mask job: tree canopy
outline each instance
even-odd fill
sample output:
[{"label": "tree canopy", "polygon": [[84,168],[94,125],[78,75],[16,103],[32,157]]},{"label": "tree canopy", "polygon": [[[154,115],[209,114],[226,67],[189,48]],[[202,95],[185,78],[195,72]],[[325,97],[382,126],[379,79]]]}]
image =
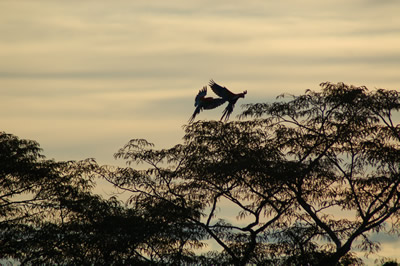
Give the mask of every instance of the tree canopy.
[{"label": "tree canopy", "polygon": [[[370,254],[379,251],[379,243],[372,241],[371,235],[378,232],[400,234],[400,130],[398,126],[400,104],[398,92],[380,89],[370,91],[365,87],[350,86],[342,83],[323,83],[321,91],[307,91],[301,96],[280,95],[274,103],[246,104],[239,120],[227,123],[212,121],[201,121],[186,125],[183,142],[168,149],[155,149],[153,144],[143,139],[132,139],[114,155],[127,162],[127,167],[98,166],[92,159],[81,162],[56,162],[43,159],[36,143],[18,140],[15,136],[3,134],[1,142],[2,156],[6,157],[1,167],[2,178],[0,253],[28,262],[62,262],[72,264],[135,264],[308,265],[362,265],[362,260],[356,256],[356,250]],[[115,198],[104,199],[90,192],[94,177],[102,177],[131,196],[124,205]],[[9,194],[28,194],[29,199],[11,201]],[[207,251],[210,246],[218,248]]]},{"label": "tree canopy", "polygon": [[[204,231],[206,238],[212,239],[220,245],[222,252],[216,256],[228,263],[239,265],[250,263],[272,264],[290,262],[296,264],[310,262],[316,264],[336,264],[341,260],[354,260],[351,250],[356,247],[368,253],[376,252],[380,245],[371,241],[371,233],[385,230],[389,233],[399,232],[399,161],[399,131],[394,116],[400,106],[398,92],[379,89],[371,92],[364,87],[349,86],[342,83],[337,84],[323,83],[321,92],[306,91],[302,96],[279,96],[280,101],[246,105],[240,121],[225,123],[211,121],[194,123],[185,127],[184,143],[167,150],[155,150],[144,140],[133,140],[117,153],[116,157],[125,159],[129,163],[147,163],[150,168],[125,175],[122,168],[107,178],[117,186],[132,192],[131,202],[139,202],[143,199],[168,202],[177,208],[194,210],[187,218],[193,225]],[[219,216],[218,210],[226,207],[226,201],[235,207],[237,220]]]}]

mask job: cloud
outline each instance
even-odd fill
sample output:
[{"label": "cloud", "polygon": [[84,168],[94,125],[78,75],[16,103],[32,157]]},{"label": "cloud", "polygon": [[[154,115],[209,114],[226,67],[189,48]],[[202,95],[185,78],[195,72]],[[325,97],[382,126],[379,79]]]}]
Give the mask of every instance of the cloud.
[{"label": "cloud", "polygon": [[[234,91],[248,90],[246,98],[237,103],[232,119],[240,112],[240,104],[271,101],[281,93],[300,94],[306,89],[318,90],[320,82],[331,81],[391,89],[398,89],[400,82],[400,15],[400,6],[397,0],[330,0],[326,1],[308,0],[269,1],[257,0],[240,1],[180,0],[129,1],[125,0],[98,1],[2,0],[0,4],[0,116],[3,130],[21,137],[38,140],[48,157],[59,160],[82,159],[94,156],[100,163],[115,164],[112,155],[131,138],[146,138],[160,148],[169,147],[181,141],[183,134],[182,127],[194,111],[193,100],[198,91],[211,78]],[[397,257],[394,240],[376,236],[382,241],[384,255]],[[202,112],[197,119],[219,120],[223,107]],[[226,217],[232,216],[231,210],[227,210]]]},{"label": "cloud", "polygon": [[[199,89],[212,78],[235,91],[248,90],[248,94],[243,103],[264,101],[284,92],[300,93],[307,89],[319,89],[318,84],[323,81],[343,82],[395,89],[400,81],[398,73],[400,57],[398,3],[391,1],[380,2],[374,1],[289,1],[267,2],[258,0],[240,1],[181,1],[177,0],[144,2],[140,1],[75,1],[57,2],[45,0],[34,1],[1,1],[0,6],[0,65],[1,119],[8,119],[5,128],[35,137],[46,131],[50,125],[55,126],[74,119],[87,121],[100,119],[118,128],[116,121],[144,123],[141,129],[149,135],[154,129],[153,125],[167,118],[184,124],[193,110],[193,99]],[[182,131],[179,125],[167,122],[164,129],[179,135]],[[220,111],[202,113],[204,119],[219,119]],[[35,120],[48,122],[35,129],[23,125],[34,125]],[[93,130],[86,127],[87,132],[98,134],[93,124]],[[86,123],[69,124],[77,129]],[[61,129],[56,134],[63,134]]]}]

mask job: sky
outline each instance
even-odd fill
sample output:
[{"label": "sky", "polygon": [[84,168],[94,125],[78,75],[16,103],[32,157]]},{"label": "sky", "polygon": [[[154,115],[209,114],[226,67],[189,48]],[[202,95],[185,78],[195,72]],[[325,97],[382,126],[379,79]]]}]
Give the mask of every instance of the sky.
[{"label": "sky", "polygon": [[[319,90],[319,83],[327,81],[366,86],[370,88],[400,89],[400,2],[396,0],[303,0],[262,1],[258,0],[236,1],[131,0],[62,1],[46,0],[0,0],[0,130],[40,142],[46,156],[58,160],[77,160],[94,157],[100,164],[115,164],[113,154],[132,138],[144,138],[156,144],[156,148],[166,148],[182,142],[183,128],[194,110],[194,96],[211,79],[235,92],[249,91],[245,98],[238,101],[231,119],[237,119],[241,104],[271,101],[278,95],[284,93],[302,94],[306,89]],[[200,113],[196,119],[207,120],[219,119],[223,111],[221,107]]]}]

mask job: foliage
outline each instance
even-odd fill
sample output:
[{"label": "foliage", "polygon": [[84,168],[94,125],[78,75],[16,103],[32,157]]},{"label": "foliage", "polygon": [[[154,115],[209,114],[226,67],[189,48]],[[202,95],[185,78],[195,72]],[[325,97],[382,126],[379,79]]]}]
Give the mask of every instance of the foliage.
[{"label": "foliage", "polygon": [[0,163],[1,178],[0,233],[0,258],[13,258],[24,264],[110,265],[131,264],[179,264],[193,261],[193,252],[182,247],[189,241],[193,240],[190,246],[202,244],[196,242],[197,232],[193,232],[181,218],[183,209],[176,211],[163,201],[149,204],[144,201],[137,204],[136,208],[125,208],[115,197],[106,200],[92,193],[94,178],[103,172],[93,159],[76,162],[56,162],[52,160],[46,160],[37,142],[26,140],[21,140],[14,135],[2,133],[0,137],[1,158]]},{"label": "foliage", "polygon": [[[240,121],[225,123],[211,121],[194,123],[185,127],[185,142],[170,149],[156,150],[146,140],[133,140],[117,153],[115,157],[124,159],[130,164],[147,162],[149,169],[135,170],[129,167],[116,170],[113,174],[108,174],[106,178],[116,186],[131,192],[130,202],[134,205],[143,202],[164,201],[175,208],[189,210],[182,213],[193,227],[206,232],[206,239],[213,239],[223,249],[222,253],[213,253],[215,259],[238,265],[249,263],[262,264],[320,264],[333,265],[348,260],[350,250],[356,248],[371,254],[379,250],[379,243],[371,242],[369,234],[389,228],[388,233],[398,232],[399,224],[400,179],[399,166],[400,161],[399,130],[394,120],[394,114],[400,107],[398,92],[379,89],[371,92],[364,87],[349,86],[342,83],[337,84],[323,83],[321,92],[308,91],[301,96],[281,96],[282,101],[247,105]],[[237,210],[236,220],[228,218],[219,212],[228,206]]]},{"label": "foliage", "polygon": [[79,202],[79,194],[88,193],[93,187],[92,179],[94,162],[90,160],[79,162],[57,162],[45,159],[37,142],[28,140],[22,140],[13,135],[1,132],[0,138],[0,254],[4,257],[23,259],[31,256],[34,248],[29,244],[33,244],[50,240],[36,233],[46,224],[66,219],[66,210],[62,203],[67,201]]},{"label": "foliage", "polygon": [[[51,221],[54,217],[48,213],[59,214],[62,210],[60,201],[75,199],[78,193],[90,191],[94,185],[91,178],[94,162],[90,160],[79,162],[56,162],[53,160],[46,160],[42,154],[38,143],[28,140],[21,140],[13,135],[0,132],[0,226],[5,231],[10,224],[28,224],[40,223],[44,221]],[[58,210],[58,212],[53,212],[53,210]]]},{"label": "foliage", "polygon": [[[0,135],[0,189],[0,255],[18,259],[23,263],[46,264],[163,264],[185,265],[198,264],[241,265],[363,265],[362,260],[356,257],[354,251],[364,251],[367,255],[379,251],[379,243],[373,242],[370,235],[377,232],[398,234],[400,227],[400,130],[396,121],[400,104],[398,92],[380,89],[369,92],[367,88],[340,84],[323,83],[321,92],[308,91],[300,96],[281,95],[276,102],[246,105],[239,121],[227,123],[212,121],[201,121],[185,126],[184,142],[168,149],[155,149],[152,144],[142,139],[131,140],[115,154],[116,158],[126,160],[127,167],[98,166],[92,159],[79,162],[54,162],[43,157],[37,143],[20,139],[4,133]],[[130,197],[124,206],[115,198],[106,200],[92,193],[93,181],[98,177],[106,179],[116,187],[129,193]],[[220,246],[218,250],[204,250],[209,243]]]}]

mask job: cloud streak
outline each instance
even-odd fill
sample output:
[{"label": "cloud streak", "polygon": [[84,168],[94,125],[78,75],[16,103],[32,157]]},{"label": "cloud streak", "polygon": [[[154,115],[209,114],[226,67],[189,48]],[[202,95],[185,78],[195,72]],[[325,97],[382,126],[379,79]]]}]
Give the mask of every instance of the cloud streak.
[{"label": "cloud streak", "polygon": [[[172,112],[170,117],[183,124],[192,110],[193,96],[211,77],[233,88],[247,89],[249,94],[246,100],[258,101],[285,92],[301,92],[308,88],[317,88],[320,81],[344,82],[395,89],[400,81],[398,71],[400,64],[400,19],[397,15],[400,10],[396,1],[310,1],[300,1],[269,2],[253,0],[234,4],[230,1],[213,2],[209,1],[153,1],[149,3],[138,1],[80,1],[58,2],[44,0],[34,1],[1,1],[0,32],[0,75],[3,118],[13,116],[14,122],[10,129],[34,137],[24,125],[24,117],[82,117],[104,117],[106,122],[127,112],[133,112],[132,119],[161,119],[169,114],[165,110],[172,106],[180,106],[182,112]],[[12,109],[17,107],[18,111],[6,111]]]},{"label": "cloud streak", "polygon": [[[131,138],[147,138],[161,147],[168,147],[180,141],[183,134],[182,128],[193,111],[194,95],[212,78],[235,91],[249,90],[242,103],[269,101],[281,93],[302,93],[306,89],[318,89],[318,84],[323,81],[339,82],[398,90],[400,82],[400,3],[396,0],[317,1],[313,0],[263,1],[259,0],[239,1],[160,1],[93,1],[5,0],[0,2],[0,118],[3,130],[21,137],[39,140],[48,156],[66,160],[94,157],[102,163],[113,163],[112,154]],[[222,109],[200,113],[199,119],[219,119]],[[234,115],[240,113],[236,107]]]}]

